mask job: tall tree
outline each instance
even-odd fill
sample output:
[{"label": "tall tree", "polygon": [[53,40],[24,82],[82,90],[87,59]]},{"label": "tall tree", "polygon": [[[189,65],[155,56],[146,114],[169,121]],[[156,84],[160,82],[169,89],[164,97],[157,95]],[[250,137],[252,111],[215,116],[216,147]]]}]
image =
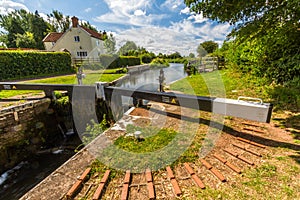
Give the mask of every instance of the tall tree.
[{"label": "tall tree", "polygon": [[[5,15],[0,15],[0,26],[7,31],[2,38],[1,42],[5,42],[6,46],[10,48],[23,47],[28,47],[28,44],[23,42],[24,38],[30,38],[33,36],[34,40],[34,48],[43,49],[44,47],[41,40],[45,37],[50,26],[47,22],[43,20],[43,18],[39,16],[38,12],[36,10],[35,14],[28,12],[25,10],[17,10]],[[32,42],[31,39],[29,40],[30,46]],[[17,43],[17,38],[18,40],[18,46]],[[26,46],[21,46],[24,44]]]},{"label": "tall tree", "polygon": [[[271,81],[282,83],[290,80],[299,76],[300,72],[300,29],[300,11],[299,13],[300,4],[300,0],[264,0],[260,1],[220,0],[185,0],[185,2],[194,12],[203,14],[203,16],[221,22],[228,22],[234,27],[230,35],[235,41],[236,49],[241,51],[235,51],[235,61],[245,61],[246,57],[250,61],[252,72],[268,78]],[[243,46],[238,48],[239,44]]]},{"label": "tall tree", "polygon": [[189,56],[187,57],[194,58],[195,58],[195,54],[193,53],[189,53]]},{"label": "tall tree", "polygon": [[280,25],[287,25],[296,31],[299,26],[300,11],[299,13],[300,2],[297,0],[264,0],[258,1],[222,0],[185,0],[185,2],[191,9],[197,13],[202,13],[204,17],[207,17],[211,19],[216,20],[220,22],[229,22],[230,24],[236,26],[232,33],[235,34],[240,34],[240,36],[249,37],[249,36],[254,37],[258,36],[259,34],[263,34],[267,33],[271,29],[276,29]]},{"label": "tall tree", "polygon": [[89,29],[94,31],[98,32],[97,28],[93,26],[88,22],[81,22],[80,24],[81,26]]},{"label": "tall tree", "polygon": [[3,41],[1,42],[5,42],[7,47],[10,48],[16,48],[16,34],[21,34],[22,36],[25,32],[22,25],[20,16],[19,16],[17,11],[15,11],[7,15],[0,15],[0,26],[4,29],[5,29],[7,33],[6,36],[4,36],[2,37]]},{"label": "tall tree", "polygon": [[121,55],[125,55],[127,56],[130,51],[134,51],[138,49],[137,45],[132,41],[127,41],[119,50],[119,54]]},{"label": "tall tree", "polygon": [[114,34],[110,34],[108,35],[107,33],[107,37],[104,41],[104,47],[106,50],[108,54],[114,54],[116,51],[116,41],[113,35]]},{"label": "tall tree", "polygon": [[208,52],[206,53],[212,53],[216,50],[218,49],[218,44],[216,42],[212,41],[206,41],[199,44]]},{"label": "tall tree", "polygon": [[25,48],[35,48],[36,46],[36,44],[33,33],[29,32],[25,32],[24,34],[16,34],[16,47]]},{"label": "tall tree", "polygon": [[44,46],[42,41],[43,39],[46,35],[49,29],[50,26],[39,14],[37,10],[34,15],[31,15],[31,28],[30,30],[33,34],[34,39],[36,44],[35,47],[39,49],[44,49]]},{"label": "tall tree", "polygon": [[53,10],[52,13],[48,14],[47,13],[48,21],[52,26],[52,32],[64,32],[69,29],[71,24],[71,20],[69,16],[64,16],[63,13],[60,12],[56,10]]},{"label": "tall tree", "polygon": [[179,52],[175,52],[173,53],[169,55],[168,54],[168,58],[172,59],[181,58],[182,58],[181,54]]},{"label": "tall tree", "polygon": [[209,53],[201,46],[203,45],[199,45],[197,48],[198,57],[203,57],[207,55]]}]

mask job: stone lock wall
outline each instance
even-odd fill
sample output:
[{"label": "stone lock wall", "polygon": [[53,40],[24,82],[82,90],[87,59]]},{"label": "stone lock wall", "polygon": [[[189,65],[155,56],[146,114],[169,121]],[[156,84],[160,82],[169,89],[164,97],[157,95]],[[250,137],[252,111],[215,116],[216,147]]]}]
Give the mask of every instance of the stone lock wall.
[{"label": "stone lock wall", "polygon": [[51,101],[50,99],[43,99],[41,100],[28,102],[23,104],[2,109],[0,112],[0,174],[5,171],[13,167],[20,162],[36,152],[41,149],[41,148],[49,138],[54,137],[59,133],[57,126],[57,122],[54,110],[49,108]]}]

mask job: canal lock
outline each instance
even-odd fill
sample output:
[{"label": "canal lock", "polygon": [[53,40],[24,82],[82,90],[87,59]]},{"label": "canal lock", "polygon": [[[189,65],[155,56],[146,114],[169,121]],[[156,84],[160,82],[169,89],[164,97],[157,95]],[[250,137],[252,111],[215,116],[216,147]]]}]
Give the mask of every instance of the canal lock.
[{"label": "canal lock", "polygon": [[[72,106],[66,96],[62,95],[54,100],[44,99],[2,109],[0,112],[0,199],[17,199],[33,187],[77,152],[74,151],[84,146],[78,135],[74,129],[72,113]],[[102,121],[105,116],[107,121],[112,123],[110,119],[111,113],[110,109],[104,101],[96,100],[96,108],[98,120]]]}]

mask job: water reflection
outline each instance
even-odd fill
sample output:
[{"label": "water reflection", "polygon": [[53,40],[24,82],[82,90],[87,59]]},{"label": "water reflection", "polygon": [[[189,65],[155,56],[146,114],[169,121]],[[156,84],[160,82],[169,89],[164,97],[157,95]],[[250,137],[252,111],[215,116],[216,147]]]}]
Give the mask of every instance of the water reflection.
[{"label": "water reflection", "polygon": [[[136,89],[153,91],[158,91],[159,87],[159,82],[158,77],[159,79],[160,68],[155,68],[157,69],[151,69],[143,72],[139,74],[135,74],[131,75],[127,79],[120,83],[115,86]],[[163,68],[164,73],[165,77],[165,84],[170,84],[170,83],[186,77],[187,75],[184,70],[183,64],[181,64],[171,63],[169,67],[167,68]]]},{"label": "water reflection", "polygon": [[[157,68],[155,69],[151,69],[143,72],[139,74],[135,74],[131,75],[126,79],[116,85],[118,87],[131,88],[135,90],[160,91],[159,90],[159,76],[161,68]],[[187,76],[187,75],[184,70],[184,65],[182,64],[171,63],[169,67],[165,68],[163,68],[165,79],[165,80],[164,84],[169,84],[173,82],[181,79]],[[133,103],[132,98],[122,96],[122,105],[124,106],[125,112]],[[144,100],[144,104],[145,104],[149,101]]]}]

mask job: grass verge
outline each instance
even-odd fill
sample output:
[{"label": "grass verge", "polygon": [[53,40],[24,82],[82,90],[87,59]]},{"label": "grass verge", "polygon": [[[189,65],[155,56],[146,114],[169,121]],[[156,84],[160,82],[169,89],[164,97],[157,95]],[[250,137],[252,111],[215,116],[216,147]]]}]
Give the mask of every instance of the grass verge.
[{"label": "grass verge", "polygon": [[[60,76],[48,78],[38,79],[34,80],[24,81],[21,83],[33,83],[54,84],[77,84],[77,80],[76,75],[68,75],[64,76]],[[91,74],[86,74],[86,76],[83,80],[83,84],[88,85],[92,85],[96,82],[110,82],[115,80],[125,75],[126,74],[112,74],[106,73],[102,74],[90,73]],[[11,90],[4,90],[0,91],[0,98],[7,98],[17,96],[23,98],[23,97],[29,95],[27,94],[32,94],[34,95],[38,93],[41,93],[43,91],[35,91],[25,90],[21,91]]]},{"label": "grass verge", "polygon": [[293,112],[300,112],[300,86],[299,82],[292,81],[286,85],[279,85],[271,84],[267,83],[265,79],[248,75],[242,74],[231,69],[223,69],[225,70],[216,71],[209,73],[204,73],[193,75],[181,80],[174,83],[170,86],[170,90],[180,91],[189,94],[195,94],[201,96],[212,96],[225,97],[229,98],[236,99],[240,96],[245,96],[259,98],[266,102],[273,103],[276,111],[289,110]]}]

